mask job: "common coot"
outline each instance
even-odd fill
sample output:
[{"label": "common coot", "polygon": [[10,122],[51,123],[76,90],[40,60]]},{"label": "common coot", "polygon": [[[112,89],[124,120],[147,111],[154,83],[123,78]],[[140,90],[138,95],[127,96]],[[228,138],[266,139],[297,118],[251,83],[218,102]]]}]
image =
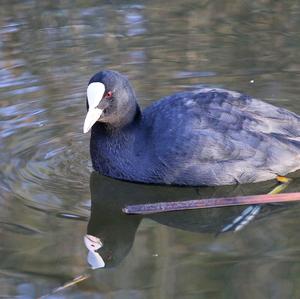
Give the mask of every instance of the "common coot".
[{"label": "common coot", "polygon": [[206,88],[176,93],[161,99],[142,111],[137,103],[135,92],[126,77],[115,71],[102,71],[92,76],[87,89],[87,107],[88,111],[84,124],[84,134],[91,129],[90,151],[93,166],[95,170],[107,176],[120,179],[147,183],[185,185],[224,185],[256,182],[271,179],[300,169],[300,116],[294,113],[240,93],[218,88]]}]

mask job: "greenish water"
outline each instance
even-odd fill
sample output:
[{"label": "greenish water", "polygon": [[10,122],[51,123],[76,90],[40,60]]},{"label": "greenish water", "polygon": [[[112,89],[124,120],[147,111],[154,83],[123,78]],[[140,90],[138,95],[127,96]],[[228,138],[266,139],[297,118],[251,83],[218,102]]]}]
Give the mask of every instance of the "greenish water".
[{"label": "greenish water", "polygon": [[[0,267],[0,297],[28,299],[44,295],[86,272],[91,276],[79,284],[52,295],[47,298],[246,298],[300,298],[300,245],[298,231],[300,208],[298,204],[264,208],[261,214],[243,230],[237,233],[218,234],[221,228],[239,214],[242,208],[228,208],[205,211],[177,212],[144,217],[124,216],[119,209],[129,203],[162,201],[269,192],[275,182],[233,187],[205,188],[181,188],[132,184],[103,177],[92,172],[89,156],[89,136],[82,135],[82,125],[85,115],[85,95],[87,83],[92,74],[103,69],[114,69],[126,74],[134,85],[141,105],[146,106],[156,99],[176,91],[203,86],[216,86],[240,91],[300,113],[300,4],[296,1],[176,1],[165,3],[158,1],[113,1],[109,2],[85,1],[4,1],[0,3]],[[87,261],[87,250],[82,239],[87,233],[97,236],[103,243],[100,253],[105,263],[105,268],[91,270]],[[300,191],[300,180],[296,179],[286,191]]]}]

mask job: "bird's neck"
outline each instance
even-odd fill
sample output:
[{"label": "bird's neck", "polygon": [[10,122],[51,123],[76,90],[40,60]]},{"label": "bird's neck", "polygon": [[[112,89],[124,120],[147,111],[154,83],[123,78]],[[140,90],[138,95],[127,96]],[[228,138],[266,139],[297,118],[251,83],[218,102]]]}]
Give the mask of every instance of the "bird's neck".
[{"label": "bird's neck", "polygon": [[92,131],[90,148],[94,169],[106,175],[114,176],[116,177],[115,173],[119,167],[120,164],[128,162],[129,164],[132,159],[133,152],[136,145],[136,138],[140,129],[140,124],[142,120],[142,115],[139,107],[137,106],[136,112],[131,122],[124,126],[117,127],[110,125],[98,122],[93,126]]}]

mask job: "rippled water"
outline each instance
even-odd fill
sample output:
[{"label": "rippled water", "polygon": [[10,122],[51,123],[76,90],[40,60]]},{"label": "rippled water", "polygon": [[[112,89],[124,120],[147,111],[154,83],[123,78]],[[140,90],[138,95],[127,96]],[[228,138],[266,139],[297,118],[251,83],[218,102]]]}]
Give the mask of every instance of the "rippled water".
[{"label": "rippled water", "polygon": [[[85,114],[85,92],[88,79],[96,71],[106,68],[122,71],[131,79],[143,107],[154,100],[175,91],[203,86],[217,86],[241,91],[300,113],[300,4],[296,1],[229,1],[174,1],[165,4],[155,1],[115,1],[101,5],[95,1],[2,1],[0,5],[0,251],[0,297],[35,298],[47,294],[82,274],[89,276],[86,280],[50,296],[52,298],[299,298],[300,243],[297,237],[300,209],[298,204],[265,208],[256,220],[240,232],[216,235],[224,225],[238,215],[240,208],[175,213],[147,217],[125,216],[119,211],[125,204],[150,201],[183,199],[269,192],[274,182],[235,187],[205,188],[178,188],[148,186],[117,181],[92,173],[89,157],[89,136],[82,135],[82,124]],[[104,245],[100,252],[106,265],[103,269],[90,270],[83,238],[86,233],[99,237]],[[287,191],[300,191],[300,181],[295,179]]]}]

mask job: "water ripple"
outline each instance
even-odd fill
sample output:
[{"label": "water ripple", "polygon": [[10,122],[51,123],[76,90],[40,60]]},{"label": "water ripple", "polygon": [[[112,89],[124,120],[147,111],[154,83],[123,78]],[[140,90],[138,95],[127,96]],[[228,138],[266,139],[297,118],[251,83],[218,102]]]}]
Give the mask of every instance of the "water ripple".
[{"label": "water ripple", "polygon": [[[9,187],[13,191],[15,196],[19,197],[24,202],[30,202],[31,206],[42,207],[45,209],[52,209],[56,206],[57,211],[63,204],[65,212],[72,214],[72,210],[78,201],[82,200],[82,193],[87,193],[88,189],[88,181],[90,169],[88,151],[88,143],[83,142],[82,137],[82,133],[76,132],[68,120],[67,108],[69,104],[69,99],[61,102],[62,106],[58,110],[64,110],[65,116],[64,121],[50,122],[48,115],[53,110],[41,105],[41,101],[31,101],[3,107],[0,107],[0,115],[1,119],[0,124],[0,144],[8,150],[0,153],[0,165],[5,175],[2,179],[2,184]],[[79,208],[75,208],[77,213]]]}]

